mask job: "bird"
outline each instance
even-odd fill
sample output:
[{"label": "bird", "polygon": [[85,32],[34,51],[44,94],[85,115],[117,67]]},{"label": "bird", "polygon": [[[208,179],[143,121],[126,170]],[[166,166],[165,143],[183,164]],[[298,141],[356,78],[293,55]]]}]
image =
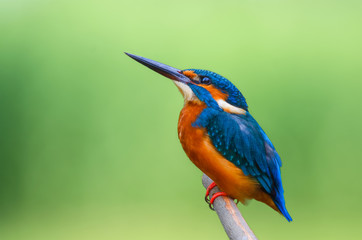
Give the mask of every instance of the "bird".
[{"label": "bird", "polygon": [[245,204],[248,200],[253,199],[264,203],[282,215],[290,222],[292,218],[286,209],[280,169],[282,165],[281,159],[272,143],[260,126],[250,113],[245,97],[229,80],[214,72],[206,70],[192,68],[181,70],[153,60],[125,52],[129,57],[160,74],[172,80],[184,98],[184,106],[179,115],[178,128],[178,137],[187,156],[199,169],[214,181],[207,190],[206,196],[213,187],[218,186],[222,192],[217,193],[208,201],[212,204],[217,196],[228,196]]}]

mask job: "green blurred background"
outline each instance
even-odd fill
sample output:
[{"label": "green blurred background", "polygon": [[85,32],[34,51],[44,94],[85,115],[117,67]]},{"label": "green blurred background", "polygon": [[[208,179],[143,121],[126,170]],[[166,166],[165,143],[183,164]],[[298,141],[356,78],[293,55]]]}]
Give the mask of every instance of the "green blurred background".
[{"label": "green blurred background", "polygon": [[251,112],[267,132],[280,154],[284,164],[282,170],[287,206],[294,220],[292,224],[263,204],[253,201],[246,207],[240,206],[241,211],[259,239],[356,239],[362,237],[362,189],[361,185],[362,153],[362,1],[309,0],[305,1],[274,0],[270,1],[235,0],[217,1],[126,1],[106,0],[100,1],[0,0],[0,239],[7,239],[227,239],[216,216],[205,203],[200,171],[187,159],[177,139],[177,120],[184,101],[172,82],[142,66],[124,55],[124,51],[150,58],[178,68],[200,68],[215,71],[233,81],[246,97]]}]

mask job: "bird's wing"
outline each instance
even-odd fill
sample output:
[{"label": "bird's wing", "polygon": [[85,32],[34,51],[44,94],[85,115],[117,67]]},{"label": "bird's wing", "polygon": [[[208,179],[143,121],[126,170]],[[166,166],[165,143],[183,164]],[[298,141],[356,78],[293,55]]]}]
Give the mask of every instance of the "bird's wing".
[{"label": "bird's wing", "polygon": [[233,163],[243,171],[245,175],[249,175],[256,179],[264,189],[268,193],[274,198],[283,198],[283,190],[280,173],[281,161],[279,156],[271,142],[254,118],[248,112],[244,115],[238,115],[229,113],[211,108],[206,108],[199,116],[197,120],[193,123],[193,127],[205,127],[212,142],[217,149],[225,158]]}]

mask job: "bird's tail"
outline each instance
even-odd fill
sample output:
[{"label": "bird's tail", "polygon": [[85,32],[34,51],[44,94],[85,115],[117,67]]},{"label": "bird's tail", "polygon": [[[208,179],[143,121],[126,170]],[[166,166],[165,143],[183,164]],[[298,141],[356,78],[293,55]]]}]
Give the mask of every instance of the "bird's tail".
[{"label": "bird's tail", "polygon": [[276,211],[283,215],[289,222],[293,220],[292,219],[285,206],[285,201],[283,195],[283,194],[278,195],[274,197],[272,197],[264,191],[260,191],[260,194],[256,196],[255,197],[256,200],[263,202],[272,208]]},{"label": "bird's tail", "polygon": [[292,220],[292,218],[286,208],[285,205],[284,199],[280,200],[279,198],[279,200],[275,199],[274,202],[277,207],[282,215],[289,221],[287,222],[291,222]]}]

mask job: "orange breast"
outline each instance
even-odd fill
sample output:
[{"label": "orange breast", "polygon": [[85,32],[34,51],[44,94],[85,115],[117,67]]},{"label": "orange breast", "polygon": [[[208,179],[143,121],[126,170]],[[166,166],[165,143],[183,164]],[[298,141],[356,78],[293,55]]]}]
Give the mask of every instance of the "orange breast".
[{"label": "orange breast", "polygon": [[243,202],[247,199],[255,198],[258,199],[261,191],[258,183],[254,180],[244,175],[242,170],[226,159],[216,150],[207,134],[206,130],[202,128],[196,128],[191,125],[206,106],[202,103],[198,102],[188,102],[180,113],[178,128],[178,132],[180,141],[187,155],[190,159],[200,170],[206,174],[218,185],[221,190],[225,192],[230,196]]}]

